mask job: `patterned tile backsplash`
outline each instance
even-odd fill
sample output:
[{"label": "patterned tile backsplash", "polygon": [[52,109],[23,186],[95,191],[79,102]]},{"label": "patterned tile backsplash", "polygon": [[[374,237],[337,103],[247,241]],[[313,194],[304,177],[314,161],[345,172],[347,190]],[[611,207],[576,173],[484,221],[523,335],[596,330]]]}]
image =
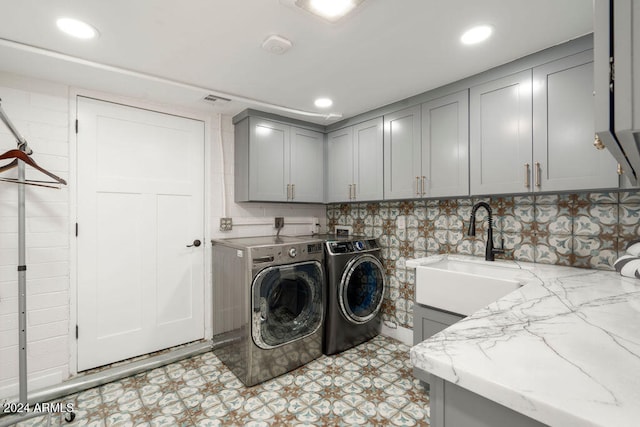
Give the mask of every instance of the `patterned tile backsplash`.
[{"label": "patterned tile backsplash", "polygon": [[[391,202],[334,204],[327,206],[327,225],[331,232],[337,224],[352,226],[353,233],[377,238],[381,246],[389,286],[383,305],[384,320],[389,323],[413,329],[414,271],[405,269],[405,260],[443,253],[449,253],[484,256],[487,222],[485,209],[477,211],[477,237],[466,236],[472,205],[482,200],[490,204],[494,219],[494,243],[499,248],[503,240],[507,253],[496,257],[523,261],[607,270],[613,270],[613,263],[624,251],[629,242],[640,238],[640,191],[618,192],[530,195],[516,196],[471,198],[414,200]],[[403,216],[407,227],[399,228],[397,218]]]}]

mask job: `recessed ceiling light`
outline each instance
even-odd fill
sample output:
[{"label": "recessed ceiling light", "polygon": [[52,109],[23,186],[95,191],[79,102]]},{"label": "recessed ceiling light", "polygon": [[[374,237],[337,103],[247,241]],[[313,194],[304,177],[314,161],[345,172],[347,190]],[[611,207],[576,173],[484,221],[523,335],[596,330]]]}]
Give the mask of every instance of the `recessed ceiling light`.
[{"label": "recessed ceiling light", "polygon": [[327,98],[319,98],[314,101],[315,106],[319,108],[327,108],[332,106],[333,102],[331,99]]},{"label": "recessed ceiling light", "polygon": [[296,5],[304,9],[333,23],[345,16],[355,9],[364,0],[295,0]]},{"label": "recessed ceiling light", "polygon": [[488,25],[479,25],[468,30],[462,35],[460,39],[462,43],[467,45],[476,44],[481,42],[489,38],[493,32],[493,28]]},{"label": "recessed ceiling light", "polygon": [[56,23],[58,28],[65,33],[74,37],[82,39],[89,39],[97,37],[98,32],[95,28],[88,24],[82,21],[77,20],[72,18],[59,18]]}]

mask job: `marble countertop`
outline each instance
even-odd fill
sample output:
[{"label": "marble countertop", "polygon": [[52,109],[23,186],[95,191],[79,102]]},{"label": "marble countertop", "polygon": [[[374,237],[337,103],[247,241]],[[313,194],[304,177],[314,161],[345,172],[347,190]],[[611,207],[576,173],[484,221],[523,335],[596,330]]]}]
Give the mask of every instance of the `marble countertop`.
[{"label": "marble countertop", "polygon": [[[551,426],[571,427],[598,426],[638,426],[640,422],[640,280],[620,277],[619,273],[539,264],[499,261],[524,270],[520,276],[525,285],[411,349],[411,360],[414,366]],[[434,258],[429,257],[406,262],[408,267],[415,267]],[[475,259],[471,257],[449,255],[451,259]]]}]

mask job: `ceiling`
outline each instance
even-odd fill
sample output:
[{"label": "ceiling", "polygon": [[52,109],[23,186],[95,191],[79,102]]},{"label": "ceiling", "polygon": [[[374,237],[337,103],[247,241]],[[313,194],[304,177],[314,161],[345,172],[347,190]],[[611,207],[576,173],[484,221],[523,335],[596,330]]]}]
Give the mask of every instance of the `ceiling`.
[{"label": "ceiling", "polygon": [[[588,33],[592,32],[592,0],[365,0],[356,13],[335,24],[329,24],[291,5],[292,0],[78,0],[0,0],[0,70],[59,82],[73,86],[140,98],[193,109],[235,114],[248,107],[269,111],[324,124],[340,120],[294,114],[261,103],[318,113],[338,113],[347,118],[457,80]],[[75,40],[57,30],[55,20],[62,15],[82,19],[99,29],[100,37],[91,41]],[[458,40],[463,30],[480,23],[494,25],[494,34],[486,43],[473,46],[462,46]],[[282,56],[261,49],[262,42],[273,33],[289,39],[294,46]],[[320,110],[312,104],[318,96],[331,97],[335,103],[329,110]],[[232,101],[210,104],[202,99],[209,93],[225,96]]]}]

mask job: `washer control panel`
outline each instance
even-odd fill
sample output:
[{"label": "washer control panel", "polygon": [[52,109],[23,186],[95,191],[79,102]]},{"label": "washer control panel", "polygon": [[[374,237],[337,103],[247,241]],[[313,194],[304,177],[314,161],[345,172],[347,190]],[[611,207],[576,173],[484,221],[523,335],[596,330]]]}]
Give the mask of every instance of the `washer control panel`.
[{"label": "washer control panel", "polygon": [[[251,263],[252,269],[256,270],[276,265],[282,265],[297,262],[302,262],[312,260],[322,261],[324,257],[324,243],[320,241],[312,241],[310,242],[290,243],[258,246],[250,248],[248,256]],[[246,251],[238,251],[243,254]]]}]

